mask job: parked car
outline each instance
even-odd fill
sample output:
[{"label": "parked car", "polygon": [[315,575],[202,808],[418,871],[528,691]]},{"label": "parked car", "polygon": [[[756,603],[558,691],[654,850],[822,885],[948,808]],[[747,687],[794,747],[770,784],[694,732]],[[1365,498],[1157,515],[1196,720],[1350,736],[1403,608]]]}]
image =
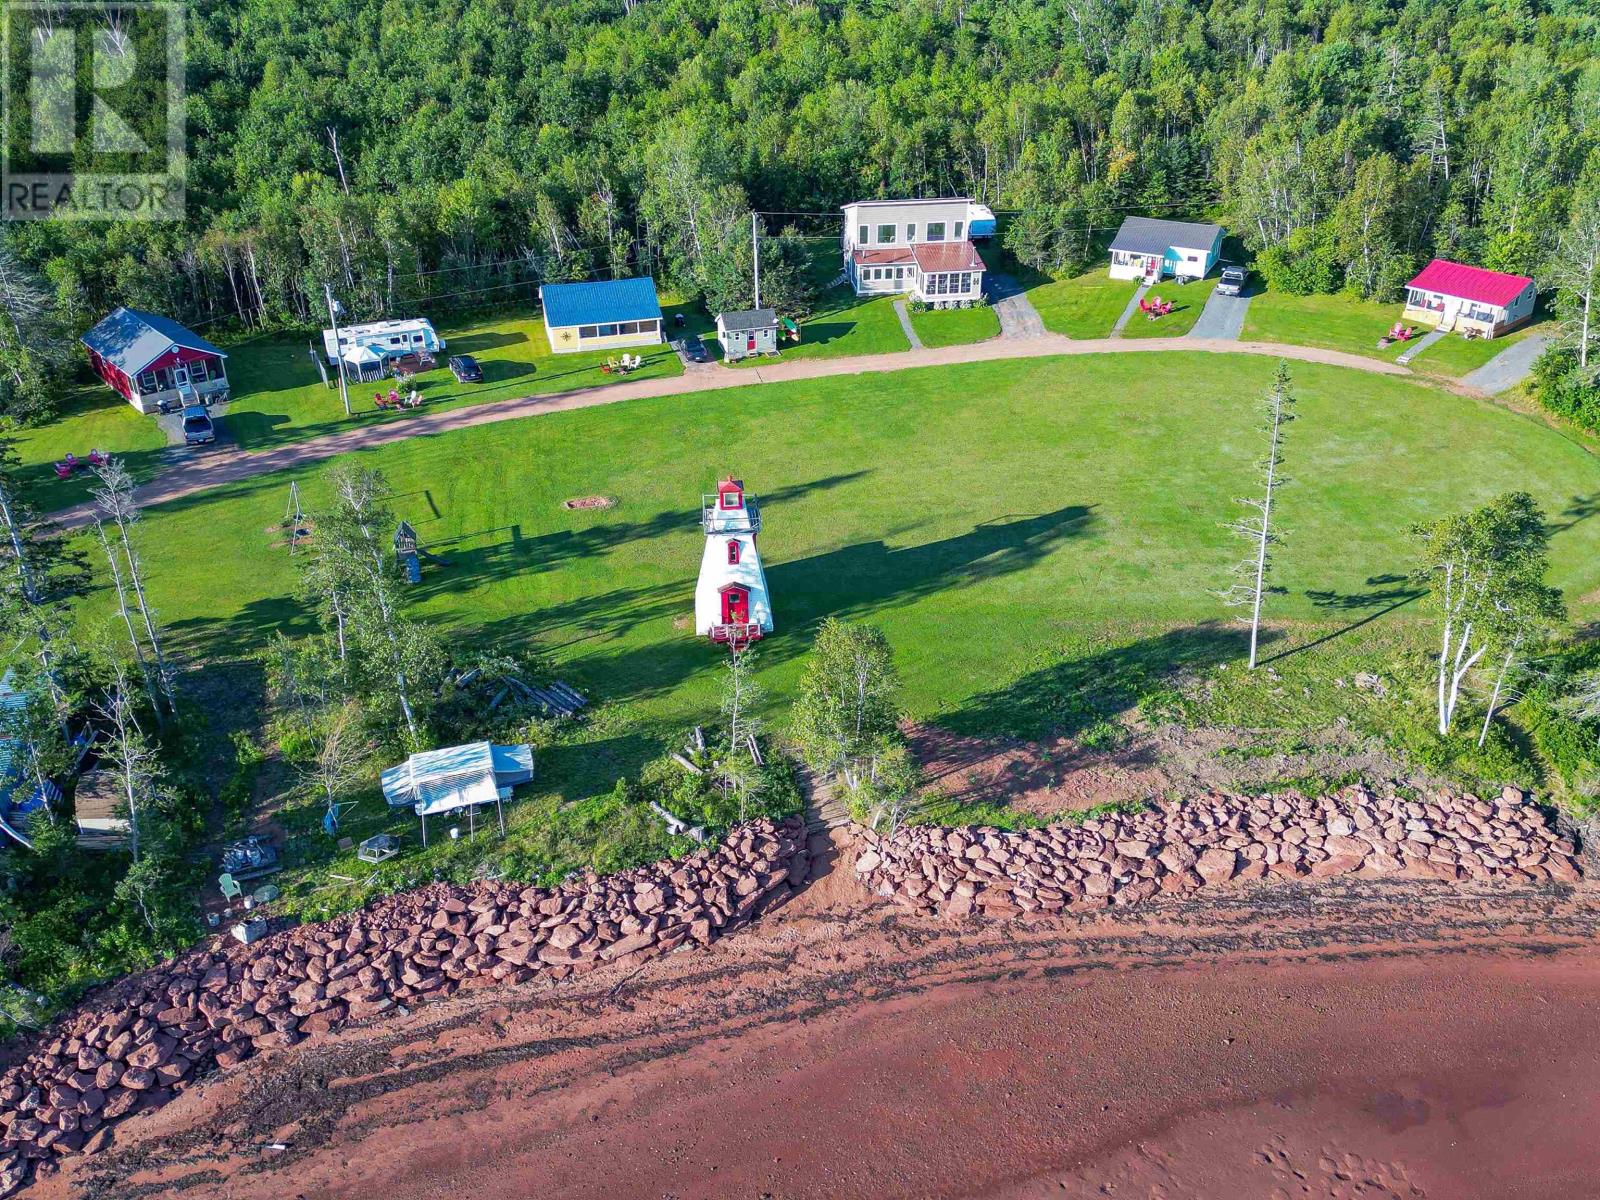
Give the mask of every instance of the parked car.
[{"label": "parked car", "polygon": [[215,442],[215,425],[207,409],[202,405],[193,405],[184,409],[181,416],[185,443],[192,446]]},{"label": "parked car", "polygon": [[1234,264],[1224,264],[1221,271],[1221,275],[1217,290],[1220,294],[1230,296],[1238,296],[1242,294],[1248,278],[1248,272],[1244,267]]},{"label": "parked car", "polygon": [[710,354],[699,336],[692,336],[683,339],[683,353],[690,362],[697,363],[710,362]]},{"label": "parked car", "polygon": [[456,381],[461,383],[476,382],[482,382],[483,374],[481,366],[472,355],[459,355],[450,357],[448,365]]}]

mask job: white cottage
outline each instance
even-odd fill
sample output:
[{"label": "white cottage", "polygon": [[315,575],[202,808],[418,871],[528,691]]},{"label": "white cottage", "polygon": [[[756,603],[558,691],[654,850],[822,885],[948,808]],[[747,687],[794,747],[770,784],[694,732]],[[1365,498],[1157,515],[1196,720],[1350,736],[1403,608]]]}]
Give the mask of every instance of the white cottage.
[{"label": "white cottage", "polygon": [[1536,299],[1535,282],[1530,278],[1435,258],[1408,284],[1403,319],[1429,324],[1443,331],[1457,331],[1487,338],[1496,337],[1527,322],[1534,314]]},{"label": "white cottage", "polygon": [[1110,277],[1114,279],[1135,279],[1154,284],[1167,275],[1180,280],[1204,278],[1215,266],[1221,251],[1224,232],[1219,225],[1129,216],[1123,222],[1110,247]]},{"label": "white cottage", "polygon": [[968,304],[982,296],[985,265],[971,238],[991,235],[995,228],[991,210],[966,198],[941,199],[866,200],[844,205],[843,268],[857,295],[906,293],[935,307],[953,307]]},{"label": "white cottage", "polygon": [[718,482],[716,494],[702,497],[702,525],[706,539],[696,594],[696,633],[719,642],[748,642],[773,631],[771,603],[756,541],[762,522],[755,500],[746,494],[742,481],[729,477]]}]

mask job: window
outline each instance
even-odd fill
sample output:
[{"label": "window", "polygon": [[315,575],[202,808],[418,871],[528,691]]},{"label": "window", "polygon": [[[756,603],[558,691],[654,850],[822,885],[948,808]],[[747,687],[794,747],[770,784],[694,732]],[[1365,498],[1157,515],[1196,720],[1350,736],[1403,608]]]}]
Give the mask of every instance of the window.
[{"label": "window", "polygon": [[858,244],[866,245],[869,240],[869,230],[867,225],[861,225],[858,231],[859,235],[858,240]]},{"label": "window", "polygon": [[389,339],[389,344],[393,346],[398,346],[403,344],[403,339],[399,336],[394,336]]},{"label": "window", "polygon": [[877,241],[881,244],[886,244],[893,243],[895,239],[895,225],[891,224],[880,224],[877,228]]},{"label": "window", "polygon": [[963,236],[964,222],[958,221],[953,223],[953,240],[961,240]]},{"label": "window", "polygon": [[735,565],[739,564],[741,555],[741,542],[737,539],[730,539],[727,544],[727,561],[729,565]]},{"label": "window", "polygon": [[972,291],[972,274],[963,272],[960,276],[960,285],[959,290],[962,294]]},{"label": "window", "polygon": [[158,387],[157,377],[154,372],[147,371],[143,373],[138,377],[139,390],[142,393],[148,393],[156,391]]},{"label": "window", "polygon": [[580,339],[591,339],[598,336],[598,326],[592,325],[578,326],[578,335]]},{"label": "window", "polygon": [[741,499],[741,493],[736,490],[728,490],[721,493],[720,498],[720,505],[723,509],[732,510],[740,507]]},{"label": "window", "polygon": [[598,326],[598,336],[604,338],[615,337],[618,333],[618,326],[615,324],[606,324]]},{"label": "window", "polygon": [[945,234],[945,223],[941,221],[937,222],[930,222],[927,227],[927,240],[931,242],[939,242],[944,240]]},{"label": "window", "polygon": [[205,360],[195,360],[189,364],[191,379],[196,382],[206,382],[209,378],[208,366]]},{"label": "window", "polygon": [[908,223],[906,227],[906,241],[909,243],[914,243],[917,235],[917,227],[916,223]]}]

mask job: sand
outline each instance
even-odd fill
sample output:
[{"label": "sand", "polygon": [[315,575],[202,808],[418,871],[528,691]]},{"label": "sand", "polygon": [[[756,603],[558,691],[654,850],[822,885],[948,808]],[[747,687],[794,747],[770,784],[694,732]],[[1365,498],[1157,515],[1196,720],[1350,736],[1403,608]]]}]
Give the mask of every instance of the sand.
[{"label": "sand", "polygon": [[488,990],[261,1058],[123,1126],[113,1149],[35,1187],[37,1196],[290,1198],[805,1197],[1572,1197],[1600,1189],[1600,1050],[1593,1035],[1600,1026],[1600,888],[1466,889],[1428,882],[1273,883],[1111,915],[1009,926],[906,917],[865,896],[837,869],[779,913],[707,950],[553,987]]}]

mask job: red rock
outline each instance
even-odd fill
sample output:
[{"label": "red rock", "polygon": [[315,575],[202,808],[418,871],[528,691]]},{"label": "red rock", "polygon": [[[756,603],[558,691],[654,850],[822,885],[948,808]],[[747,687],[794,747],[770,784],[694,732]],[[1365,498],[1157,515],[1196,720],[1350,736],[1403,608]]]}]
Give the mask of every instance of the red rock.
[{"label": "red rock", "polygon": [[1239,865],[1239,857],[1236,851],[1224,848],[1214,847],[1201,853],[1195,863],[1195,870],[1206,883],[1213,884],[1223,883],[1232,879]]},{"label": "red rock", "polygon": [[120,1079],[121,1087],[137,1091],[142,1091],[154,1086],[157,1081],[154,1072],[150,1069],[138,1066],[130,1066],[123,1073]]}]

